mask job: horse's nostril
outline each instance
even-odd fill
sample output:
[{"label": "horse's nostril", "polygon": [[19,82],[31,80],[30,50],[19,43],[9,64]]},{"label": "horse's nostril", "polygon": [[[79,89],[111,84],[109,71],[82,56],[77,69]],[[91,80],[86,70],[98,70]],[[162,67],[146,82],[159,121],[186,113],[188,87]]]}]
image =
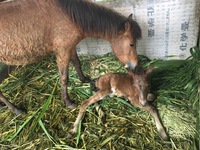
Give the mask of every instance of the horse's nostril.
[{"label": "horse's nostril", "polygon": [[128,62],[125,66],[126,69],[129,70],[134,70],[136,66],[137,65],[131,62]]}]

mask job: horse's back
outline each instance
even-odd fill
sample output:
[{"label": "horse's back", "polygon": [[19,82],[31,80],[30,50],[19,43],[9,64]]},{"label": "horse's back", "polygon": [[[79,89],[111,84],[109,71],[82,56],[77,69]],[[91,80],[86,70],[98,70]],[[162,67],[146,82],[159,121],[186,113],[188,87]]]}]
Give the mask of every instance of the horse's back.
[{"label": "horse's back", "polygon": [[19,65],[31,63],[36,61],[46,56],[59,46],[57,45],[61,43],[65,43],[63,41],[68,39],[67,34],[71,29],[68,32],[69,25],[66,23],[69,22],[62,13],[56,4],[57,1],[51,0],[47,1],[39,0],[15,0],[11,2],[0,3],[0,61],[7,64],[12,65]]},{"label": "horse's back", "polygon": [[48,41],[44,41],[45,37],[44,33],[45,25],[41,22],[42,20],[42,16],[38,15],[39,12],[35,10],[37,9],[34,5],[34,3],[29,2],[25,0],[16,0],[12,2],[5,2],[0,4],[0,40],[0,61],[11,65],[19,65],[24,64],[31,63],[44,56],[46,53],[44,42]]}]

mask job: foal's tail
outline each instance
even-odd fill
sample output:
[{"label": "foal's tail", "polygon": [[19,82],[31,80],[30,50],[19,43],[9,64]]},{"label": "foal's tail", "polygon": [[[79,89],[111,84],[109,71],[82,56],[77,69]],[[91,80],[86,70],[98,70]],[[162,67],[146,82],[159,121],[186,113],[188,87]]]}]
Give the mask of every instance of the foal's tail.
[{"label": "foal's tail", "polygon": [[[99,89],[100,88],[100,84],[102,84],[103,83],[102,80],[106,80],[103,78],[106,78],[104,77],[108,75],[106,74],[107,75],[102,75],[97,78],[93,79],[95,83],[96,88]],[[100,82],[101,82],[102,83],[100,83]]]}]

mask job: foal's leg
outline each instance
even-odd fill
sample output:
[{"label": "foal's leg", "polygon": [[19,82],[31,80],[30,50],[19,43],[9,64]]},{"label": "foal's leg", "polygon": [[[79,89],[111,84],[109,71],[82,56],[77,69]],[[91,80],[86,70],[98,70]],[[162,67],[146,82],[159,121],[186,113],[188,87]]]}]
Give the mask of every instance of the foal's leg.
[{"label": "foal's leg", "polygon": [[151,114],[154,118],[157,129],[159,133],[163,140],[167,140],[165,141],[169,140],[169,138],[165,131],[165,130],[158,115],[158,111],[157,110],[154,106],[149,104],[150,105],[148,105],[144,107],[139,107],[144,110],[145,110]]},{"label": "foal's leg", "polygon": [[67,53],[66,50],[62,49],[59,49],[61,50],[56,53],[57,65],[59,70],[61,85],[62,94],[62,98],[67,108],[74,109],[76,106],[77,105],[71,102],[69,97],[68,94],[67,90],[68,80],[68,67],[70,59],[70,52]]},{"label": "foal's leg", "polygon": [[97,102],[93,105],[95,105],[95,108],[99,116],[99,118],[100,118],[102,123],[105,124],[106,118],[106,116],[104,112],[100,106],[98,102]]},{"label": "foal's leg", "polygon": [[1,92],[0,93],[0,100],[4,103],[5,103],[7,107],[11,110],[11,112],[15,113],[16,115],[24,113],[23,111],[19,109],[13,104],[7,100]]},{"label": "foal's leg", "polygon": [[75,134],[77,132],[78,126],[82,117],[85,112],[87,107],[102,99],[107,95],[108,95],[109,91],[110,90],[102,90],[98,91],[95,95],[92,96],[88,99],[82,102],[78,115],[75,122],[73,126],[73,128],[71,132],[71,134]]},{"label": "foal's leg", "polygon": [[79,78],[82,82],[89,82],[90,80],[90,79],[85,77],[83,74],[82,70],[81,69],[81,65],[80,60],[77,54],[76,49],[74,49],[72,50],[71,59],[72,63],[74,66],[76,71],[77,71]]},{"label": "foal's leg", "polygon": [[153,106],[154,105],[149,104],[144,107],[141,106],[138,101],[133,100],[135,99],[130,98],[129,101],[130,99],[131,104],[135,106],[135,107],[139,107],[139,108],[148,112],[154,117],[155,123],[158,131],[160,135],[163,139],[164,140],[169,140],[169,138],[165,131],[165,130],[159,118],[157,109]]}]

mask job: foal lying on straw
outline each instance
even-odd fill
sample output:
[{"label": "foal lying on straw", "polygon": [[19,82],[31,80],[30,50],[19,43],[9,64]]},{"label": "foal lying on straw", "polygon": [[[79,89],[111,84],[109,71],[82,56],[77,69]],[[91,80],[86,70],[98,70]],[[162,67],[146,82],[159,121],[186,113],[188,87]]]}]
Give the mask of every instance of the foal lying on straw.
[{"label": "foal lying on straw", "polygon": [[85,112],[87,107],[103,99],[106,95],[128,98],[128,99],[133,106],[138,107],[143,110],[145,110],[149,112],[154,118],[157,129],[160,135],[164,140],[168,140],[169,138],[166,133],[163,127],[159,118],[157,110],[152,104],[147,101],[152,101],[152,94],[149,93],[149,86],[147,78],[149,74],[150,73],[151,73],[153,69],[151,67],[146,70],[140,67],[138,67],[133,71],[129,71],[128,74],[114,73],[108,73],[102,76],[97,80],[96,85],[98,89],[99,89],[97,93],[92,96],[88,99],[82,102],[79,112],[79,113],[75,122],[72,129],[71,134],[75,134],[77,132],[78,126],[82,117]]}]

